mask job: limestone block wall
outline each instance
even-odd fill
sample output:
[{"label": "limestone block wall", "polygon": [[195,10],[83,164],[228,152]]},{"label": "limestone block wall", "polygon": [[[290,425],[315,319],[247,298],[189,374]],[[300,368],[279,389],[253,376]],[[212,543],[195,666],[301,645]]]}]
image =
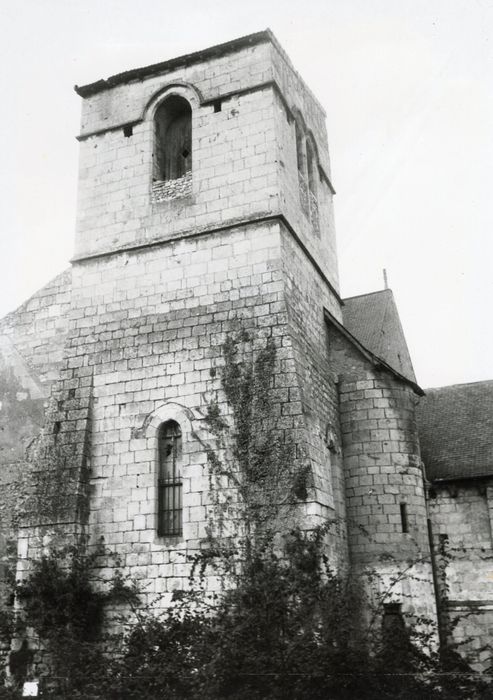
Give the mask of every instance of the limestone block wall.
[{"label": "limestone block wall", "polygon": [[[229,55],[205,57],[164,68],[139,80],[113,86],[109,84],[96,93],[84,94],[81,140],[78,217],[75,258],[198,232],[247,220],[284,215],[336,289],[338,284],[329,157],[323,110],[292,66],[277,42],[267,40],[256,45],[233,49]],[[181,182],[153,183],[154,111],[161,100],[171,94],[181,95],[190,102],[192,109],[192,176]],[[293,114],[303,113],[303,121],[316,143],[317,225],[303,212],[300,201]]]},{"label": "limestone block wall", "polygon": [[[273,44],[271,48],[274,79],[281,89],[277,97],[276,128],[278,149],[280,210],[289,222],[318,263],[335,288],[339,289],[333,201],[333,192],[329,183],[331,177],[329,153],[324,109],[293,67],[289,59],[279,46]],[[315,144],[316,174],[316,195],[318,215],[318,227],[314,226],[308,210],[302,206],[297,162],[294,118],[301,120],[305,133],[311,135]],[[289,112],[285,113],[287,104]]]},{"label": "limestone block wall", "polygon": [[295,69],[289,58],[277,42],[270,46],[273,78],[279,86],[280,91],[285,97],[290,107],[299,111],[303,116],[304,121],[313,135],[319,151],[320,164],[330,178],[330,161],[325,119],[326,115],[324,108],[299,74]]},{"label": "limestone block wall", "polygon": [[265,37],[248,45],[236,45],[217,52],[205,51],[183,60],[178,59],[157,65],[142,78],[99,85],[99,89],[84,95],[81,120],[81,138],[142,120],[146,108],[151,102],[156,93],[168,84],[188,84],[194,87],[202,102],[212,102],[235,93],[251,91],[265,84],[274,82],[289,106],[293,106],[300,110],[313,133],[321,154],[321,164],[330,176],[330,166],[325,121],[325,111],[293,66],[289,58],[274,37]]},{"label": "limestone block wall", "polygon": [[[406,611],[427,615],[431,620],[435,620],[435,605],[427,527],[427,517],[422,469],[414,413],[416,397],[412,388],[385,371],[379,371],[333,327],[329,327],[329,340],[333,365],[338,375],[339,401],[346,489],[347,516],[351,562],[356,570],[371,569],[379,573],[381,592],[392,588],[391,600],[401,602]],[[392,580],[401,575],[397,586],[391,586]]]},{"label": "limestone block wall", "polygon": [[43,424],[46,401],[62,360],[64,343],[68,326],[68,311],[70,304],[70,271],[66,271],[54,279],[17,309],[0,320],[0,608],[11,602],[11,577],[15,570],[15,564],[18,508],[25,497],[26,475],[26,451],[40,430]]},{"label": "limestone block wall", "polygon": [[[152,109],[147,112],[145,120],[134,126],[132,136],[126,137],[121,129],[109,131],[81,140],[77,228],[75,258],[105,251],[139,245],[201,230],[223,226],[227,223],[269,215],[276,211],[278,194],[273,103],[275,99],[271,89],[267,88],[243,95],[234,95],[225,100],[221,112],[215,112],[212,104],[201,106],[192,89],[170,87],[171,93],[184,95],[192,104],[192,152],[193,158],[191,192],[189,196],[165,199],[153,196],[152,185],[154,125]],[[161,87],[173,83],[173,76],[162,76]],[[125,88],[130,93],[138,88],[132,83]]]},{"label": "limestone block wall", "polygon": [[[388,547],[395,551],[395,556],[404,559],[410,556],[420,556],[428,551],[426,524],[426,512],[422,474],[416,434],[413,430],[413,395],[407,387],[399,386],[382,373],[379,377],[368,371],[366,378],[353,381],[340,381],[339,388],[348,500],[348,513],[352,552],[359,561],[372,561]],[[406,504],[407,533],[402,521],[401,504]],[[369,538],[359,528],[360,524],[368,530]]]},{"label": "limestone block wall", "polygon": [[489,603],[483,603],[476,605],[469,603],[449,605],[448,611],[453,629],[453,639],[458,645],[458,650],[476,671],[488,673],[491,666],[492,658],[491,641],[493,630],[493,605]]},{"label": "limestone block wall", "polygon": [[[88,260],[74,265],[69,335],[65,350],[66,363],[60,372],[59,398],[61,431],[79,432],[81,442],[87,434],[87,407],[76,407],[92,383],[90,423],[90,490],[89,531],[95,539],[103,536],[108,547],[119,554],[127,571],[142,581],[143,589],[150,597],[160,597],[163,605],[170,599],[173,589],[187,586],[190,564],[187,556],[205,535],[211,503],[205,445],[211,444],[202,418],[209,400],[216,397],[227,412],[220,386],[220,372],[223,361],[222,348],[227,334],[243,328],[250,329],[259,348],[271,336],[276,344],[279,362],[275,382],[280,430],[300,441],[296,396],[300,379],[295,367],[285,296],[280,226],[274,222],[235,228],[218,233]],[[169,418],[178,421],[183,431],[183,538],[164,538],[157,536],[157,428]]]},{"label": "limestone block wall", "polygon": [[[309,211],[304,209],[301,204],[296,151],[295,124],[293,119],[288,118],[281,102],[277,97],[278,107],[276,114],[276,127],[278,151],[277,158],[279,165],[280,210],[319,265],[337,291],[339,288],[333,195],[326,180],[318,174],[316,183],[318,204],[318,231],[316,231],[311,220]],[[322,161],[322,148],[319,148],[319,155]]]},{"label": "limestone block wall", "polygon": [[113,128],[142,119],[144,110],[155,94],[167,84],[187,83],[193,85],[203,100],[215,100],[223,95],[249,89],[269,81],[272,77],[272,69],[269,43],[265,41],[220,54],[203,52],[205,56],[202,61],[200,56],[184,61],[172,61],[164,65],[164,69],[157,65],[155,72],[144,79],[121,82],[115,85],[108,84],[100,91],[85,97],[82,105],[81,128],[81,135],[85,136],[99,131]]},{"label": "limestone block wall", "polygon": [[[236,45],[226,54],[211,50],[191,60],[171,62],[137,79],[111,81],[96,89],[83,90],[78,217],[71,293],[62,362],[53,367],[59,377],[45,431],[48,443],[66,467],[73,457],[73,498],[61,516],[43,511],[38,522],[27,522],[22,533],[23,571],[38,549],[41,530],[63,526],[72,531],[85,524],[94,539],[102,536],[133,576],[142,579],[146,594],[169,601],[174,588],[188,585],[189,555],[205,536],[211,505],[206,449],[212,445],[203,420],[208,401],[215,398],[228,413],[220,387],[223,345],[228,333],[249,329],[258,348],[270,337],[276,343],[278,363],[273,389],[278,427],[295,446],[296,461],[310,467],[309,501],[303,513],[310,518],[344,517],[341,441],[337,426],[335,384],[326,364],[328,358],[323,319],[323,306],[340,318],[331,195],[327,184],[328,160],[323,111],[273,38],[248,45]],[[185,96],[192,108],[192,173],[172,182],[153,183],[154,110],[166,95]],[[183,437],[183,537],[167,539],[157,536],[157,437],[159,426],[171,418],[180,424]],[[299,191],[291,202],[291,191],[297,179],[296,153],[290,104],[306,111],[306,122],[317,141],[320,167],[325,169],[325,181],[320,174],[319,225],[316,232],[300,211]],[[347,560],[345,531],[331,547],[335,557]],[[89,508],[81,514],[78,496],[89,487]]]},{"label": "limestone block wall", "polygon": [[58,367],[63,355],[64,340],[66,336],[68,324],[67,314],[70,304],[70,294],[71,270],[66,270],[51,281],[18,308],[0,320],[0,352],[6,364],[14,368],[19,381],[32,393],[36,393],[35,383],[41,396],[48,396],[51,381],[57,377]]},{"label": "limestone block wall", "polygon": [[438,561],[446,588],[443,601],[445,612],[454,623],[451,627],[455,640],[463,642],[463,652],[470,652],[484,671],[491,658],[491,649],[480,650],[491,641],[493,614],[493,546],[492,535],[493,483],[490,478],[452,482],[436,482],[429,489],[428,507],[437,553],[442,545],[445,553]]},{"label": "limestone block wall", "polygon": [[290,403],[286,410],[299,413],[299,426],[305,451],[303,457],[310,466],[313,481],[312,514],[317,516],[319,522],[326,518],[336,519],[341,525],[336,556],[341,564],[347,557],[347,548],[345,522],[344,480],[342,471],[341,438],[339,429],[337,389],[331,369],[324,317],[324,308],[330,309],[333,314],[340,317],[340,304],[322,276],[318,274],[286,228],[282,226],[282,258],[287,312],[292,349],[293,366],[297,377],[297,387],[289,390]]},{"label": "limestone block wall", "polygon": [[68,325],[68,312],[70,304],[70,270],[58,276],[17,309],[0,320],[0,478],[2,486],[0,490],[0,527],[4,536],[15,510],[13,506],[17,493],[18,478],[25,462],[27,448],[42,426],[45,404],[60,366]]},{"label": "limestone block wall", "polygon": [[451,600],[463,602],[478,601],[493,602],[493,580],[492,573],[493,551],[491,521],[493,502],[493,494],[492,485],[486,480],[472,480],[463,482],[436,483],[431,486],[428,502],[429,513],[435,537],[438,541],[446,536],[446,550],[449,554],[450,560],[447,566],[448,595]]}]

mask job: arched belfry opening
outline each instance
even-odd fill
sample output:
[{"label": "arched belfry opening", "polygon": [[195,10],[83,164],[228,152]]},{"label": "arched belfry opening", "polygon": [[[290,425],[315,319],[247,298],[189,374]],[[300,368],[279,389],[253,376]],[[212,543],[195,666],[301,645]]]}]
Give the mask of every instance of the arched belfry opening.
[{"label": "arched belfry opening", "polygon": [[316,159],[314,153],[314,149],[309,138],[306,142],[307,165],[308,183],[309,190],[316,198],[317,192],[317,182]]},{"label": "arched belfry opening", "polygon": [[154,181],[172,181],[183,177],[192,172],[192,112],[190,104],[186,99],[178,95],[171,95],[162,102],[157,109],[154,116],[155,138],[154,161]]},{"label": "arched belfry opening", "polygon": [[318,159],[316,146],[312,134],[308,131],[301,115],[296,112],[294,123],[294,131],[296,150],[296,159],[298,174],[298,180],[301,208],[311,223],[314,234],[320,238],[319,207],[318,203],[319,189],[319,184]]},{"label": "arched belfry opening", "polygon": [[307,169],[308,183],[309,213],[314,233],[320,237],[319,209],[318,198],[318,186],[319,178],[316,152],[314,144],[310,136],[306,140]]},{"label": "arched belfry opening", "polygon": [[297,165],[299,173],[304,174],[305,166],[305,158],[304,151],[303,134],[301,128],[295,120],[295,133],[296,145]]}]

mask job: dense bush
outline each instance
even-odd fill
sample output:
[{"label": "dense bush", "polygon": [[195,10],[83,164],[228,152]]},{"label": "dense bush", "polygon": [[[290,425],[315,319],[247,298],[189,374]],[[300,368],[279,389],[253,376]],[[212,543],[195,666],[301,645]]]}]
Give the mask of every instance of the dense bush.
[{"label": "dense bush", "polygon": [[[88,698],[89,694],[96,693],[109,675],[109,661],[102,652],[111,640],[109,635],[103,635],[104,612],[107,604],[123,602],[126,607],[137,603],[137,593],[134,585],[124,579],[115,557],[100,544],[96,547],[88,548],[86,541],[82,538],[75,544],[61,548],[53,548],[33,562],[28,576],[16,585],[15,594],[20,607],[16,617],[13,631],[16,636],[25,640],[34,636],[36,652],[34,656],[35,664],[28,675],[45,678],[45,695],[56,697],[71,697]],[[114,559],[114,577],[109,581],[98,580],[98,573],[102,559]],[[10,698],[11,689],[4,691]]]},{"label": "dense bush", "polygon": [[[95,581],[100,551],[89,554],[84,544],[63,551],[54,550],[34,563],[28,578],[16,588],[26,626],[34,630],[50,659],[45,697],[128,700],[223,700],[305,700],[367,700],[488,697],[486,687],[455,655],[436,652],[431,622],[421,619],[408,626],[400,615],[385,616],[381,603],[368,601],[365,586],[346,572],[334,573],[326,556],[326,544],[336,523],[330,522],[306,532],[300,525],[299,510],[310,489],[310,471],[287,434],[279,429],[270,396],[277,359],[273,342],[256,351],[245,333],[225,343],[221,390],[209,401],[206,420],[217,444],[214,450],[208,448],[213,515],[201,551],[194,561],[191,584],[186,592],[176,590],[173,605],[158,618],[153,610],[140,609],[123,640],[108,637],[102,621],[107,603],[121,598],[128,607],[137,604],[136,587],[127,585],[116,566],[116,578],[105,587]],[[222,582],[222,588],[213,594],[203,585],[209,572]],[[230,411],[224,415],[220,407],[224,396]]]},{"label": "dense bush", "polygon": [[[210,401],[207,419],[218,448],[209,455],[212,500],[215,505],[215,517],[210,524],[208,541],[193,570],[198,583],[207,571],[221,575],[224,586],[219,595],[205,594],[200,585],[190,585],[191,593],[181,593],[173,606],[159,619],[145,614],[129,635],[122,660],[115,670],[115,697],[128,700],[139,697],[254,700],[261,699],[319,699],[450,698],[481,697],[483,682],[452,654],[446,664],[434,645],[434,630],[431,621],[421,619],[408,626],[398,614],[386,619],[381,601],[374,604],[366,598],[365,587],[349,574],[336,574],[329,566],[326,543],[337,524],[329,522],[308,532],[299,525],[300,503],[309,494],[310,474],[287,433],[279,430],[271,395],[277,359],[273,341],[254,353],[250,338],[244,332],[235,339],[229,338],[225,344],[222,388],[230,410],[230,417],[221,415],[219,399]],[[231,529],[221,525],[229,518],[237,523],[236,536],[231,537]],[[236,498],[223,498],[233,485]]]},{"label": "dense bush", "polygon": [[364,618],[360,615],[363,594],[356,582],[332,573],[323,559],[323,529],[307,534],[298,529],[288,535],[283,555],[279,555],[279,543],[272,541],[249,547],[241,571],[231,588],[220,597],[211,611],[206,602],[192,594],[182,598],[159,621],[151,615],[142,619],[129,635],[126,651],[114,678],[115,697],[127,700],[142,697],[152,700],[160,698],[187,698],[251,700],[264,699],[321,699],[354,700],[358,699],[479,698],[486,689],[480,679],[459,665],[445,665],[429,645],[430,639],[426,632],[413,632],[396,623],[382,631],[380,610]]}]

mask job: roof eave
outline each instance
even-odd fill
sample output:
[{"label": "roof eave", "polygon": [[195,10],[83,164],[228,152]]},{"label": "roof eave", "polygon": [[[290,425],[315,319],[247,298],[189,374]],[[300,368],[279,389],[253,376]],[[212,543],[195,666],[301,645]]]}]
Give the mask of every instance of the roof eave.
[{"label": "roof eave", "polygon": [[[459,482],[472,481],[489,480],[493,478],[493,471],[489,473],[481,473],[465,475],[454,475],[437,478],[433,478],[427,477],[429,482],[433,485],[448,484],[446,483]],[[425,469],[426,472],[426,466]]]},{"label": "roof eave", "polygon": [[418,396],[424,396],[425,392],[419,385],[406,377],[393,368],[381,358],[374,354],[364,346],[325,308],[324,312],[326,320],[336,327],[339,332],[377,369],[380,368],[390,373],[399,380],[411,387]]},{"label": "roof eave", "polygon": [[218,45],[170,59],[166,61],[123,72],[82,86],[74,86],[75,93],[84,98],[88,97],[121,84],[144,79],[183,66],[189,65],[233,52],[249,46],[270,42],[275,45],[278,49],[282,50],[270,28],[262,31],[244,36]]}]

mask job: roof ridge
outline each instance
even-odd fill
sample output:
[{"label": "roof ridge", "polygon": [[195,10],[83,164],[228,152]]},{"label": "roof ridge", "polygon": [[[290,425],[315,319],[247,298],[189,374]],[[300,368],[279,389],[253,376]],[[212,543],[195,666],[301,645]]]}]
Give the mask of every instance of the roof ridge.
[{"label": "roof ridge", "polygon": [[393,296],[393,291],[389,288],[385,288],[387,289],[373,291],[373,292],[364,293],[347,297],[343,297],[343,301],[350,301],[348,300],[379,294],[387,292],[390,292]]},{"label": "roof ridge", "polygon": [[471,382],[462,382],[454,384],[445,385],[434,387],[430,387],[426,388],[426,392],[430,391],[434,391],[444,389],[450,389],[458,387],[472,386],[473,385],[493,383],[493,379],[485,379],[483,380],[478,380]]},{"label": "roof ridge", "polygon": [[[378,338],[379,345],[378,346],[378,355],[382,356],[382,348],[384,344],[385,331],[384,330],[385,324],[387,319],[387,315],[389,310],[390,296],[387,295],[385,301],[384,309],[383,310],[381,326],[380,326]],[[382,290],[385,291],[391,291],[389,290]]]},{"label": "roof ridge", "polygon": [[425,394],[424,390],[418,385],[416,381],[411,379],[404,375],[387,362],[384,358],[379,356],[365,345],[341,323],[324,307],[324,318],[328,321],[354,345],[374,366],[383,368],[408,385],[412,387],[413,391],[421,397]]}]

